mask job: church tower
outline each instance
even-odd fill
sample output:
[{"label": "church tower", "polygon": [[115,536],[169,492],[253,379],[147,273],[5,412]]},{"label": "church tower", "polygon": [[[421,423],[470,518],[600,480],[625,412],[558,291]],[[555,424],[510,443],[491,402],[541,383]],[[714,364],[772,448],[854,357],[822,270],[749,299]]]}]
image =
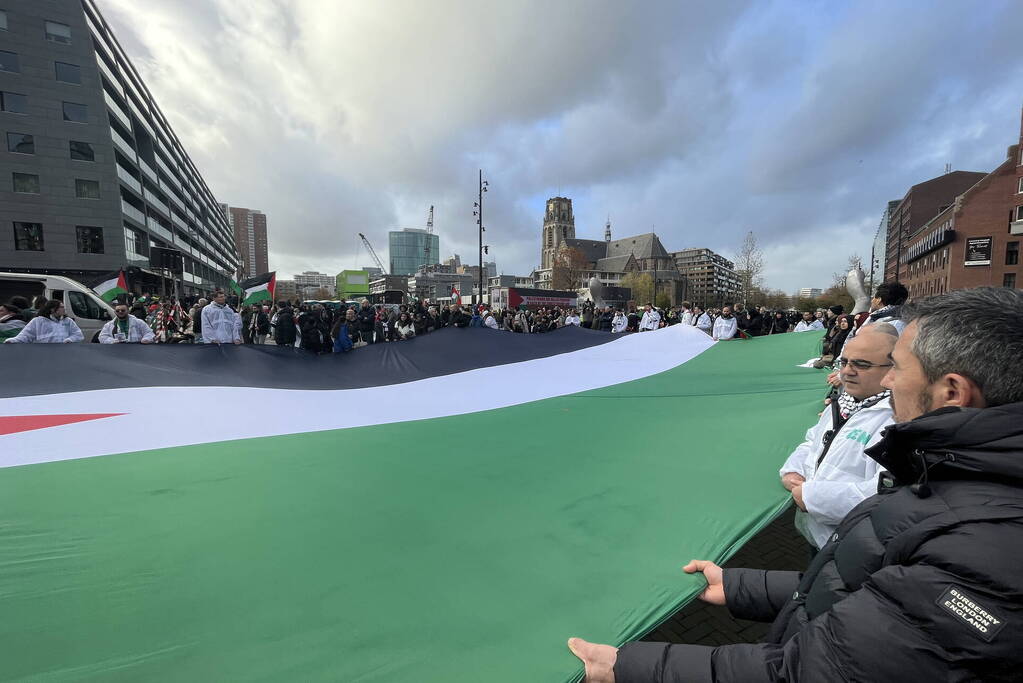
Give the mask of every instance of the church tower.
[{"label": "church tower", "polygon": [[605,226],[605,230],[604,239],[606,243],[611,243],[611,223],[609,215]]},{"label": "church tower", "polygon": [[543,226],[543,230],[541,250],[541,269],[550,269],[553,265],[558,250],[565,239],[575,239],[575,231],[574,218],[571,199],[560,197],[555,197],[547,200]]}]

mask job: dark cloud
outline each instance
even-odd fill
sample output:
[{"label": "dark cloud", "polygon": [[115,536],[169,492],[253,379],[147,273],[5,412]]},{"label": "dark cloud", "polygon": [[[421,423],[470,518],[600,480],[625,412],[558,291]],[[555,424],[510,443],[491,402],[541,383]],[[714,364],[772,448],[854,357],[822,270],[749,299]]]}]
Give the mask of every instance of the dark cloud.
[{"label": "dark cloud", "polygon": [[493,184],[487,196],[487,240],[503,272],[527,273],[537,262],[543,199],[559,192],[574,198],[579,236],[601,237],[608,213],[619,236],[655,228],[670,249],[699,245],[729,252],[753,229],[766,249],[768,284],[778,287],[826,286],[851,252],[866,253],[884,203],[952,163],[956,168],[993,169],[1017,132],[1023,66],[1017,46],[1023,23],[1014,3],[919,3],[585,2],[453,2],[310,3],[303,0],[147,0],[104,0],[101,7],[219,199],[269,213],[272,266],[287,274],[312,268],[329,272],[369,263],[355,233],[365,232],[384,255],[387,229],[423,226],[428,206],[434,205],[443,251],[476,260],[476,233],[471,212],[479,167]]}]

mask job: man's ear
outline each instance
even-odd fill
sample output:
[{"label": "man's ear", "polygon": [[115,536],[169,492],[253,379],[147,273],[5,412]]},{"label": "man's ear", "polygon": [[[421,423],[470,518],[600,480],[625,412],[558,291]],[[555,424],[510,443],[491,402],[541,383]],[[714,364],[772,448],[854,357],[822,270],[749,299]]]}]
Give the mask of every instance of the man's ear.
[{"label": "man's ear", "polygon": [[934,384],[934,393],[935,403],[937,407],[948,406],[984,408],[986,404],[979,385],[969,377],[956,373],[948,373],[941,378]]}]

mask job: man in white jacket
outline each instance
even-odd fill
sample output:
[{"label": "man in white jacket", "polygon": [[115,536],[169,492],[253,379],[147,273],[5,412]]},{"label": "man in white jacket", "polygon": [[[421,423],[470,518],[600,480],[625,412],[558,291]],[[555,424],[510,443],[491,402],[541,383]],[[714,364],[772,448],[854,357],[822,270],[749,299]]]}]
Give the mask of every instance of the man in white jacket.
[{"label": "man in white jacket", "polygon": [[694,316],[692,308],[692,304],[688,301],[682,301],[682,312],[680,322],[683,325],[688,325],[692,326],[694,323]]},{"label": "man in white jacket", "polygon": [[722,310],[722,314],[714,321],[712,337],[715,341],[732,339],[735,335],[737,330],[737,320],[732,314],[732,308],[726,305]]},{"label": "man in white jacket", "polygon": [[154,342],[155,336],[152,329],[142,320],[129,314],[129,309],[126,303],[116,303],[115,308],[115,319],[108,322],[104,325],[99,335],[99,342],[103,344],[124,343],[136,343],[149,344]]},{"label": "man in white jacket", "polygon": [[814,316],[809,312],[805,312],[802,314],[803,318],[795,327],[794,332],[804,332],[824,329],[823,323],[819,320],[814,319]]},{"label": "man in white jacket", "polygon": [[700,306],[695,306],[693,317],[695,327],[708,334],[711,334],[713,324],[710,315]]},{"label": "man in white jacket", "polygon": [[205,343],[215,343],[220,344],[227,343],[242,344],[241,327],[241,318],[235,311],[226,304],[226,294],[222,291],[217,291],[214,296],[214,301],[202,309],[201,319],[203,339]]},{"label": "man in white jacket", "polygon": [[806,432],[805,440],[793,452],[780,470],[781,483],[791,493],[797,508],[795,526],[815,548],[822,548],[847,513],[864,499],[876,493],[880,464],[864,455],[865,450],[880,441],[884,428],[894,422],[888,392],[880,384],[891,364],[889,356],[898,338],[898,330],[885,322],[873,326],[845,346],[844,356],[838,359],[843,387],[843,393],[825,409],[817,423]]},{"label": "man in white jacket", "polygon": [[654,309],[650,303],[647,303],[639,326],[639,331],[657,330],[660,322],[660,314]]}]

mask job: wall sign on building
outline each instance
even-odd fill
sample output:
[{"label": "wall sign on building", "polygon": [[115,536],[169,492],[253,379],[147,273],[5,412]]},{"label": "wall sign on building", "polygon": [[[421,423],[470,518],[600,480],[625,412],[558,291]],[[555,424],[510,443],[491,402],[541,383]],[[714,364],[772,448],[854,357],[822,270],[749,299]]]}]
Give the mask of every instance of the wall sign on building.
[{"label": "wall sign on building", "polygon": [[968,238],[966,242],[964,266],[980,266],[991,265],[992,259],[992,236],[984,237]]}]

